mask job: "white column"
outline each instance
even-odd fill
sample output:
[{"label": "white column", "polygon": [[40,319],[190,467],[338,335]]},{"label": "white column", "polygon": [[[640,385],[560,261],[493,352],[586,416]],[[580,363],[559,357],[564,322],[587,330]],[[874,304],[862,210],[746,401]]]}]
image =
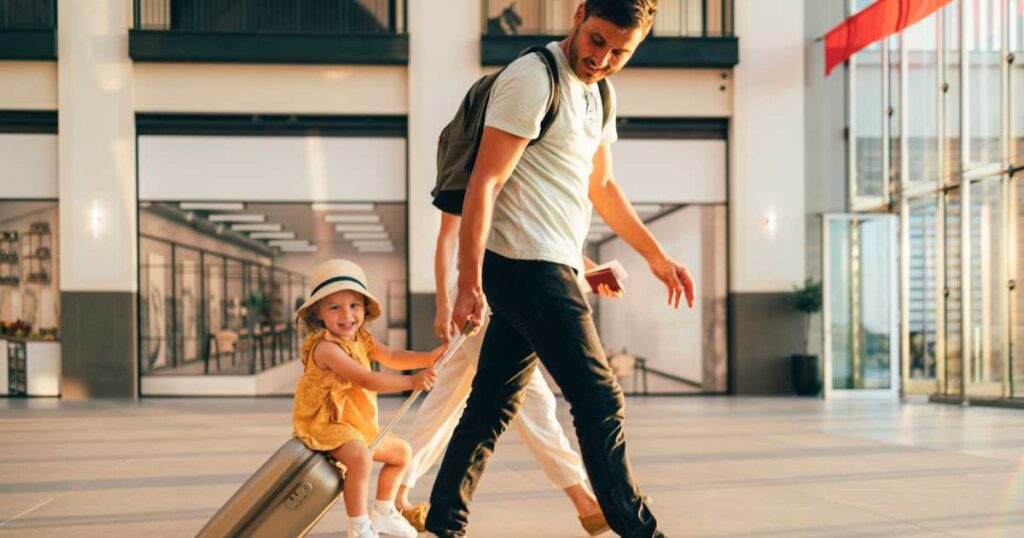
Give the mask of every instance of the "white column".
[{"label": "white column", "polygon": [[443,2],[409,1],[408,6],[408,31],[410,36],[408,137],[409,167],[409,286],[411,294],[434,292],[433,259],[436,235],[440,220],[440,212],[432,206],[429,194],[435,182],[437,139],[443,127],[451,120],[469,87],[483,73],[480,64],[481,4],[478,0],[447,0]]},{"label": "white column", "polygon": [[124,0],[58,1],[58,57],[60,240],[60,279],[62,291],[136,291],[136,198],[132,63],[128,55],[128,29],[131,3]]},{"label": "white column", "polygon": [[[736,0],[735,11],[736,34],[739,38],[740,62],[734,69],[734,99],[730,149],[731,247],[731,289],[733,293],[789,291],[793,284],[802,282],[805,274],[804,153],[804,65],[805,61],[804,8],[802,0]],[[841,163],[837,163],[836,173],[841,173]]]}]

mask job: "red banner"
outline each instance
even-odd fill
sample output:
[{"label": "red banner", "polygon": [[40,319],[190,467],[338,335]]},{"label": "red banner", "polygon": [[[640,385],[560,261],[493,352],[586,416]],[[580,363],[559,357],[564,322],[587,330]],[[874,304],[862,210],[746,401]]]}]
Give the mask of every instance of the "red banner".
[{"label": "red banner", "polygon": [[841,23],[825,35],[825,68],[826,76],[830,74],[834,67],[844,62],[855,53],[875,42],[900,31],[926,17],[952,0],[878,0]]}]

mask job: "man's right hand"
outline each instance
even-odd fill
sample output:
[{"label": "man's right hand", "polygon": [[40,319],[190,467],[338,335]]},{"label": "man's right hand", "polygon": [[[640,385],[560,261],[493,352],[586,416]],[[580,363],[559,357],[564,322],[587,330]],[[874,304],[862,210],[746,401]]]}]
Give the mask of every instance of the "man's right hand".
[{"label": "man's right hand", "polygon": [[469,334],[475,334],[483,324],[484,314],[487,308],[486,299],[480,286],[475,285],[468,287],[459,287],[458,293],[451,319],[455,322],[456,327],[465,327],[466,321],[473,321],[474,330]]}]

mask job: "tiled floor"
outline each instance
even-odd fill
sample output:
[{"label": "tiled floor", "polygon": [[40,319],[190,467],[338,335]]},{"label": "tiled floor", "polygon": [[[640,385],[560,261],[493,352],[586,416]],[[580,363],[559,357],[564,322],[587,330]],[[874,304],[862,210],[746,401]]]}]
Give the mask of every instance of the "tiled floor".
[{"label": "tiled floor", "polygon": [[[635,473],[668,536],[849,537],[894,536],[1024,536],[1024,411],[923,404],[824,402],[819,400],[674,397],[629,400],[627,434]],[[191,536],[290,432],[290,399],[149,399],[138,402],[112,401],[0,400],[0,537],[69,536]],[[583,536],[568,501],[549,486],[522,443],[511,434],[501,441],[473,504],[470,533],[474,538]],[[340,536],[345,523],[338,505],[314,531],[313,536]],[[390,398],[381,404],[384,418],[401,402]],[[415,492],[417,498],[427,496],[433,474]]]}]

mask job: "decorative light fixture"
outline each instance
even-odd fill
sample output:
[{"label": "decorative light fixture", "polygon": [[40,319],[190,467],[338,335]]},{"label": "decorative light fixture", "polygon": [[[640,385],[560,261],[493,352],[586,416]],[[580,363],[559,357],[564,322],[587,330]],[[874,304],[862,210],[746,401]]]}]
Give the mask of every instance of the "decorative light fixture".
[{"label": "decorative light fixture", "polygon": [[244,231],[248,232],[259,231],[281,231],[283,227],[281,224],[264,223],[262,224],[235,224],[231,226],[231,230],[240,232]]},{"label": "decorative light fixture", "polygon": [[295,232],[271,231],[265,232],[253,232],[249,234],[252,239],[295,239]]},{"label": "decorative light fixture", "polygon": [[338,224],[334,227],[336,232],[381,232],[385,231],[383,224]]},{"label": "decorative light fixture", "polygon": [[284,246],[280,247],[280,251],[288,253],[312,253],[318,251],[318,246],[310,244],[308,245],[302,245]]},{"label": "decorative light fixture", "polygon": [[333,214],[325,215],[325,223],[375,223],[380,221],[379,215],[375,214],[342,215]]},{"label": "decorative light fixture", "polygon": [[353,241],[353,245],[357,248],[361,248],[366,247],[370,248],[375,247],[394,247],[393,243],[389,240],[378,241],[362,240]]},{"label": "decorative light fixture", "polygon": [[178,204],[180,209],[188,211],[192,210],[205,211],[237,211],[244,210],[245,204],[241,202],[182,202]]},{"label": "decorative light fixture", "polygon": [[349,211],[353,212],[366,211],[373,211],[375,207],[373,203],[312,203],[311,206],[314,211]]},{"label": "decorative light fixture", "polygon": [[306,245],[310,244],[308,240],[300,239],[290,239],[288,240],[272,240],[268,241],[268,245],[273,246],[282,247],[289,246]]},{"label": "decorative light fixture", "polygon": [[265,222],[267,216],[260,214],[212,214],[207,218],[212,222],[229,222],[252,223],[260,223]]},{"label": "decorative light fixture", "polygon": [[346,240],[377,239],[388,239],[388,232],[348,232],[343,234]]}]

